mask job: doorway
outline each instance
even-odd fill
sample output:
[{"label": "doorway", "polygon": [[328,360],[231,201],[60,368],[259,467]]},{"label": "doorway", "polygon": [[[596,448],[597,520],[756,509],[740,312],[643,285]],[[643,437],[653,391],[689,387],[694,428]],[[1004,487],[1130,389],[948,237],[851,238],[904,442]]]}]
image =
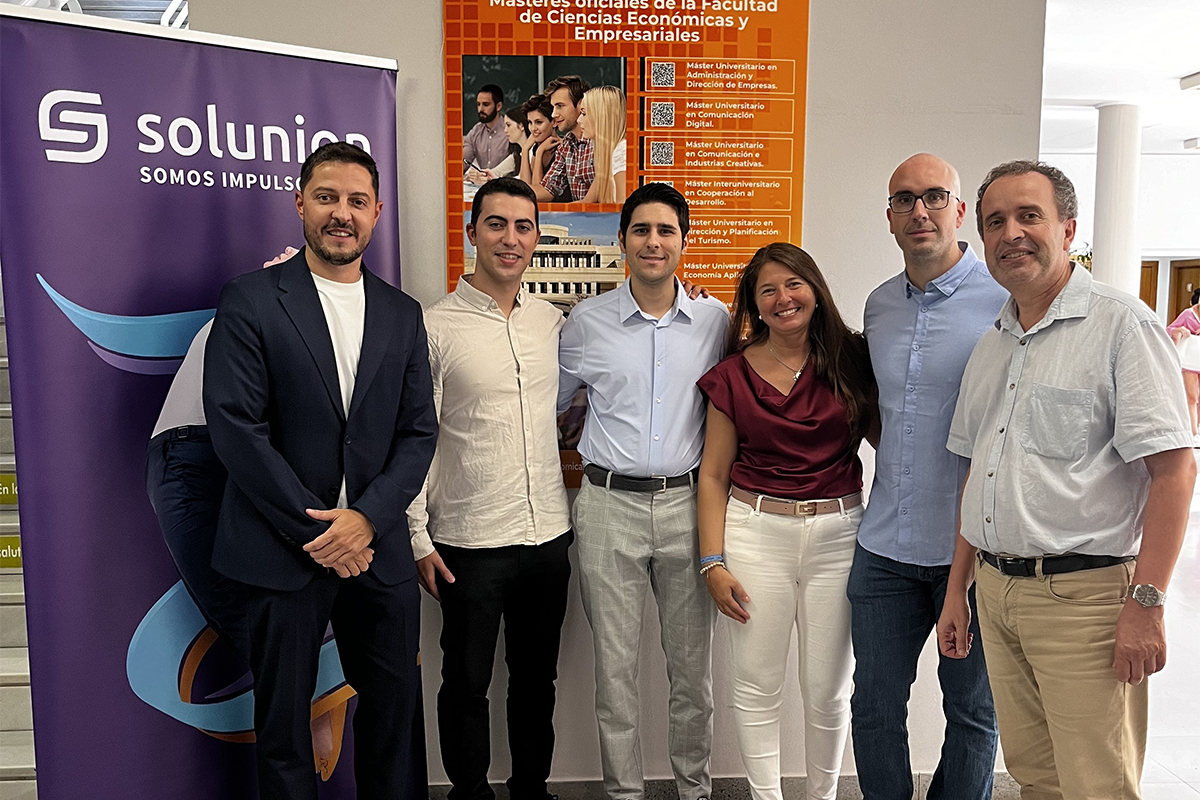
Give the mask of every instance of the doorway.
[{"label": "doorway", "polygon": [[1140,299],[1148,305],[1152,310],[1156,310],[1156,305],[1158,286],[1158,277],[1159,263],[1156,259],[1152,261],[1142,261],[1141,266],[1140,288],[1139,295]]},{"label": "doorway", "polygon": [[1170,262],[1171,272],[1170,303],[1169,313],[1167,317],[1168,322],[1174,320],[1183,310],[1191,305],[1191,297],[1195,289],[1200,288],[1200,258]]}]

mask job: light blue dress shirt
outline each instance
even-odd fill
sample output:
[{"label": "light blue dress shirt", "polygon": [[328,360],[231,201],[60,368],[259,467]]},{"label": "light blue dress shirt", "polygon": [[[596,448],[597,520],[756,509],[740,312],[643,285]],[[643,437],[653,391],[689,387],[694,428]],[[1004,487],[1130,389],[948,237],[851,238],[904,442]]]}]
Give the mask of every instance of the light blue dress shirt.
[{"label": "light blue dress shirt", "polygon": [[695,382],[722,358],[729,316],[723,303],[713,298],[689,299],[677,281],[675,305],[659,320],[640,311],[627,280],[615,290],[580,302],[571,312],[561,334],[559,355],[560,367],[559,411],[566,410],[579,387],[587,385],[588,408],[579,449],[583,461],[629,477],[678,476],[698,467],[703,449],[706,404]]},{"label": "light blue dress shirt", "polygon": [[956,265],[922,289],[911,285],[904,272],[877,287],[867,299],[864,328],[879,392],[882,432],[869,501],[858,534],[858,541],[868,551],[899,562],[924,566],[947,565],[952,561],[960,493],[970,462],[945,448],[964,370],[975,344],[996,319],[1009,294],[994,281],[985,265],[965,242],[958,243],[964,253]]}]

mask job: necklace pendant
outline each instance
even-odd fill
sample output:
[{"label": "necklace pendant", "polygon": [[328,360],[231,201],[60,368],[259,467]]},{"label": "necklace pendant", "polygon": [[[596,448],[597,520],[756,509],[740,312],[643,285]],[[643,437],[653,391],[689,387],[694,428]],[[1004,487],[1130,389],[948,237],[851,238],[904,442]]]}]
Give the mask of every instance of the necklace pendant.
[{"label": "necklace pendant", "polygon": [[801,375],[803,370],[802,369],[797,371],[796,371],[794,375],[793,376],[793,382],[794,384],[798,380]]}]

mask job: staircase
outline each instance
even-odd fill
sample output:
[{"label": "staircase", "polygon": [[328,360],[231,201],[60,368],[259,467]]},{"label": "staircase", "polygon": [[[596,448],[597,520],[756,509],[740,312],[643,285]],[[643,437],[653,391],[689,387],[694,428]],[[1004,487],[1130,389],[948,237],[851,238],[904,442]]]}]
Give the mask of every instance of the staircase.
[{"label": "staircase", "polygon": [[0,315],[0,800],[35,800],[36,792],[27,633],[22,572],[20,566],[11,566],[13,553],[20,551],[11,404],[5,329]]}]

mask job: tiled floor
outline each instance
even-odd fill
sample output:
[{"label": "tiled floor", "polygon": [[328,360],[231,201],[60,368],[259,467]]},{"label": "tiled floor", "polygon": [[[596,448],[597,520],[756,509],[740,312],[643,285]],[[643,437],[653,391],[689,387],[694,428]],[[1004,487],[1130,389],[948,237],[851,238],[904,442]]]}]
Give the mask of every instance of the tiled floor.
[{"label": "tiled floor", "polygon": [[1143,781],[1143,800],[1200,800],[1200,483],[1193,501],[1187,537],[1169,589],[1166,616],[1168,647],[1168,662],[1163,672],[1151,678],[1149,737]]}]

